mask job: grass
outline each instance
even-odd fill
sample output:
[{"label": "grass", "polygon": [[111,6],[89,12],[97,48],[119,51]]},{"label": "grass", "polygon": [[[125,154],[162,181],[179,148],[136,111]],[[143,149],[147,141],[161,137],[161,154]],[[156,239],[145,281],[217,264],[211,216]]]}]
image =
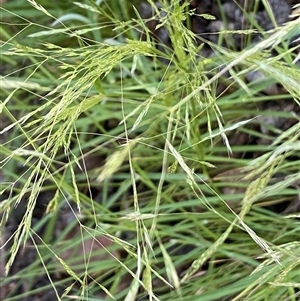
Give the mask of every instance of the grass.
[{"label": "grass", "polygon": [[[52,299],[63,300],[146,300],[296,300],[299,296],[299,213],[281,214],[276,208],[299,197],[299,115],[288,110],[264,106],[270,102],[286,101],[297,109],[299,105],[299,71],[292,62],[295,58],[287,47],[287,41],[299,27],[299,18],[284,25],[260,42],[241,51],[232,50],[212,44],[217,56],[209,58],[200,57],[195,35],[182,23],[188,18],[185,7],[174,0],[171,6],[161,1],[167,15],[161,19],[173,43],[173,49],[156,46],[137,11],[128,4],[116,0],[78,3],[52,3],[48,1],[17,1],[5,3],[1,9],[1,63],[3,67],[1,82],[1,198],[1,237],[3,255],[1,265],[9,276],[1,275],[2,287],[10,289],[5,300],[23,300],[52,293]],[[267,80],[246,84],[245,77],[251,70],[259,70],[268,76]],[[267,117],[280,117],[284,124],[293,119],[293,124],[285,130],[265,121]],[[263,92],[271,83],[277,83],[285,87],[279,95],[267,95]],[[218,95],[217,88],[222,81],[231,91]],[[271,56],[270,46],[279,53]],[[146,39],[139,39],[142,30]],[[229,71],[230,77],[223,77]]]}]

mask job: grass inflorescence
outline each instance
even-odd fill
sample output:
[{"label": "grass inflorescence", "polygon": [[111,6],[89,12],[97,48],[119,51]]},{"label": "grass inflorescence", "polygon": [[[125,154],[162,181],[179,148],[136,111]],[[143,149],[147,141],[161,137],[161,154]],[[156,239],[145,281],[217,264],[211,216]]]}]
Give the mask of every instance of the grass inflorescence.
[{"label": "grass inflorescence", "polygon": [[[1,148],[1,200],[0,204],[1,228],[0,270],[2,298],[9,301],[48,298],[52,300],[202,300],[297,300],[299,296],[299,197],[300,169],[299,70],[295,55],[288,42],[300,26],[299,16],[265,34],[262,39],[241,49],[224,45],[239,34],[244,35],[246,42],[255,29],[239,31],[225,29],[220,31],[216,43],[195,33],[192,28],[195,11],[190,9],[188,1],[148,1],[153,10],[151,16],[143,17],[137,1],[109,1],[57,2],[5,1],[1,10]],[[167,43],[154,34],[160,30],[168,34]],[[208,45],[214,55],[204,55]],[[251,82],[249,76],[264,74]],[[150,28],[153,21],[157,22],[154,33]],[[200,18],[215,19],[209,13]],[[270,87],[276,87],[276,93],[270,93]]]}]

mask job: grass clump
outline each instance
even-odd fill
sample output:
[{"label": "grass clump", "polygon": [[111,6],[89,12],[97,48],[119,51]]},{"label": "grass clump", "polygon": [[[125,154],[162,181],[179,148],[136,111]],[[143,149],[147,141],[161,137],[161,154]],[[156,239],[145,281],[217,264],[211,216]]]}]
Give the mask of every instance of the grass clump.
[{"label": "grass clump", "polygon": [[[57,4],[44,1],[18,1],[5,3],[2,9],[1,81],[1,155],[1,260],[0,265],[3,297],[10,301],[34,298],[95,300],[296,300],[299,293],[299,222],[299,148],[299,70],[294,63],[295,58],[287,43],[299,25],[299,18],[284,24],[259,42],[241,50],[231,49],[198,36],[191,28],[194,14],[187,1],[162,1],[157,5],[150,1],[154,15],[143,21],[140,11],[128,3],[118,0]],[[157,29],[168,34],[169,44],[152,33],[148,22],[158,19]],[[264,78],[247,83],[247,75],[258,71],[264,74]],[[281,87],[274,96],[264,92],[274,84]],[[203,55],[207,44],[214,51],[214,56]],[[234,36],[235,32],[223,30],[222,35]]]}]

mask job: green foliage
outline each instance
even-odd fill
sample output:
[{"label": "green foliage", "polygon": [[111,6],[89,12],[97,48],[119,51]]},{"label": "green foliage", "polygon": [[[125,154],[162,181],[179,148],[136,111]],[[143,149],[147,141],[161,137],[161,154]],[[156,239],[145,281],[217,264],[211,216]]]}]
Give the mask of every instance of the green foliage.
[{"label": "green foliage", "polygon": [[[53,290],[58,301],[75,297],[79,300],[121,300],[130,301],[145,296],[150,300],[296,300],[296,291],[299,287],[299,224],[294,215],[278,214],[265,208],[297,197],[300,179],[299,150],[300,119],[292,111],[259,109],[259,105],[271,100],[286,99],[299,106],[299,70],[291,64],[292,58],[282,45],[300,24],[300,19],[287,23],[260,42],[239,52],[211,44],[217,55],[208,59],[198,55],[202,45],[197,46],[195,34],[188,28],[189,16],[187,6],[175,1],[160,1],[165,13],[158,26],[166,27],[174,48],[162,44],[160,49],[130,1],[71,1],[23,1],[7,1],[2,7],[1,84],[1,171],[1,240],[4,252],[6,277],[0,274],[2,286],[14,285],[5,300],[21,300]],[[266,133],[260,130],[267,116],[275,118],[296,119],[295,124],[285,131],[271,126]],[[36,250],[37,257],[22,269],[13,273],[15,263],[30,249]],[[20,222],[11,237],[5,237],[5,223],[18,214]],[[235,134],[255,137],[259,143],[251,145],[232,143]],[[246,84],[245,75],[257,70],[266,75],[265,80]],[[282,94],[271,96],[260,92],[276,82],[284,87]],[[48,200],[36,223],[35,208],[48,192]],[[36,288],[33,284],[39,274],[47,274],[49,283]],[[231,93],[218,94],[217,87],[224,82],[235,90]],[[18,295],[17,290],[25,284],[27,292]],[[278,54],[271,56],[270,47],[277,47]],[[84,251],[72,253],[78,247]],[[58,226],[62,219],[65,226]]]}]

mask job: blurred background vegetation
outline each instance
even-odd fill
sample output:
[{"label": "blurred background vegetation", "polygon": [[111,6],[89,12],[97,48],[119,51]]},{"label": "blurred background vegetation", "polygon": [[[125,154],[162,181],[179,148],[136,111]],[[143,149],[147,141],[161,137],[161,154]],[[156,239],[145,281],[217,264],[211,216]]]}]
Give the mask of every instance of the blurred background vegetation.
[{"label": "blurred background vegetation", "polygon": [[[211,1],[206,10],[196,1],[123,1],[119,0],[53,1],[1,1],[1,79],[0,174],[1,202],[0,299],[7,300],[186,300],[216,301],[221,300],[299,300],[299,271],[300,151],[299,90],[299,6],[290,10],[291,17],[273,31],[266,32],[243,7],[243,14],[249,23],[249,28],[235,29],[225,14],[224,1]],[[260,9],[265,13],[269,7],[261,3],[253,11]],[[260,32],[259,39],[255,39],[254,29]],[[221,24],[214,33],[210,31]]]}]

